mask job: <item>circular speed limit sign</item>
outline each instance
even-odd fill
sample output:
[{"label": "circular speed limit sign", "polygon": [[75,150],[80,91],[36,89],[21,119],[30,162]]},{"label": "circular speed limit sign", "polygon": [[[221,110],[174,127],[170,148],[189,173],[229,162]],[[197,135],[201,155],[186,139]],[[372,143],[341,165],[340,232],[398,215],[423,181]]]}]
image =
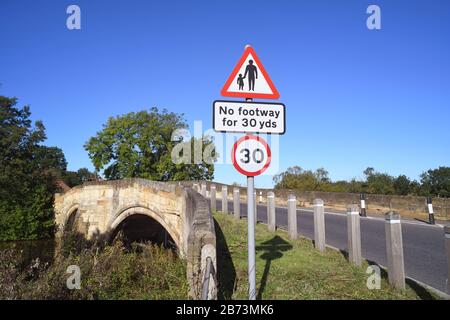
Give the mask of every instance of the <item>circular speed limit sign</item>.
[{"label": "circular speed limit sign", "polygon": [[271,151],[266,141],[258,136],[250,135],[246,135],[238,140],[234,145],[232,149],[232,161],[235,168],[242,174],[251,177],[259,175],[265,171],[269,167],[271,159]]}]

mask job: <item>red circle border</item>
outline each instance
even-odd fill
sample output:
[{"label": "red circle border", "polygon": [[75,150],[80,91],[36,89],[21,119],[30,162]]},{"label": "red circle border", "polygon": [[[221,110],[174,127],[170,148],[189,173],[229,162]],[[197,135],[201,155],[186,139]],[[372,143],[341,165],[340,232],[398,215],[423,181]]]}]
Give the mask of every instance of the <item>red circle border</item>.
[{"label": "red circle border", "polygon": [[[232,152],[232,161],[233,165],[237,171],[246,176],[251,177],[257,176],[261,174],[265,171],[266,171],[269,166],[271,162],[271,150],[266,141],[265,140],[258,136],[252,135],[246,135],[242,137],[233,145]],[[249,140],[255,140],[259,142],[264,145],[265,148],[268,156],[268,161],[267,159],[266,163],[263,168],[259,170],[254,172],[250,172],[243,169],[237,164],[235,153],[237,148],[242,142],[246,141]]]}]

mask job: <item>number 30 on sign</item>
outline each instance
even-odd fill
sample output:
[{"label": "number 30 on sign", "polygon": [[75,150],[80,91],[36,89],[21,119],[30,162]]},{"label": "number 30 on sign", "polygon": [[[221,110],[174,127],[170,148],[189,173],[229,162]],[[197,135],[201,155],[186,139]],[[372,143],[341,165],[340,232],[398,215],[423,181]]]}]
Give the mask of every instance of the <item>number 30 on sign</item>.
[{"label": "number 30 on sign", "polygon": [[238,140],[234,145],[232,149],[232,161],[234,166],[240,173],[249,177],[253,177],[261,174],[269,167],[271,159],[271,151],[266,141],[260,137],[252,135],[246,135]]}]

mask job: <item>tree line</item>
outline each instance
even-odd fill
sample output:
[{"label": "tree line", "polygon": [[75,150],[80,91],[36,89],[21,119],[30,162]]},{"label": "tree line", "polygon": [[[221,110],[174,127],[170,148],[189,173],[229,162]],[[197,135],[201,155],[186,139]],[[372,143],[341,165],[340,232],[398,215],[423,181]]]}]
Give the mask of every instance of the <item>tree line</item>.
[{"label": "tree line", "polygon": [[[200,163],[174,163],[171,158],[171,152],[177,142],[172,140],[172,132],[177,129],[188,128],[183,115],[154,108],[109,119],[100,131],[85,144],[85,148],[95,167],[95,173],[85,168],[74,171],[67,171],[67,162],[63,152],[59,147],[43,145],[46,138],[45,127],[42,121],[32,122],[29,106],[18,107],[16,98],[0,96],[0,240],[35,239],[53,237],[55,229],[53,206],[55,193],[91,180],[131,178],[138,177],[161,181],[178,180],[213,180],[215,152],[211,153],[211,159],[207,159]],[[201,141],[203,148],[212,147],[212,140]],[[201,143],[194,139],[177,143],[190,144]]]},{"label": "tree line", "polygon": [[440,167],[436,169],[431,169],[424,172],[420,175],[420,181],[412,180],[405,175],[393,176],[386,173],[377,172],[374,168],[368,167],[363,173],[365,178],[361,180],[354,179],[348,180],[331,181],[328,171],[323,168],[315,170],[305,170],[298,166],[294,166],[279,174],[274,176],[273,180],[275,184],[275,189],[294,189],[302,191],[346,192],[347,193],[363,193],[393,195],[404,195],[446,197],[450,197],[450,167]]}]

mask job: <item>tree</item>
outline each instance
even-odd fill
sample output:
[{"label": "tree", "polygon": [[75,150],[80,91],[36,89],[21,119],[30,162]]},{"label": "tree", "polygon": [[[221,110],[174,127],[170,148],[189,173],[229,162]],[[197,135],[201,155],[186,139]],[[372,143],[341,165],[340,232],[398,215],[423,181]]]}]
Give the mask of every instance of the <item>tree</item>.
[{"label": "tree", "polygon": [[410,193],[411,183],[410,179],[406,176],[404,175],[400,175],[396,178],[395,179],[393,185],[395,194],[400,195],[407,195]]},{"label": "tree", "polygon": [[316,170],[314,175],[318,181],[318,182],[323,183],[329,183],[330,181],[329,177],[328,176],[329,173],[324,168],[320,168]]},{"label": "tree", "polygon": [[437,169],[431,170],[431,169],[421,174],[421,182],[422,186],[421,191],[422,195],[432,195],[444,197],[450,197],[450,167],[440,167]]},{"label": "tree", "polygon": [[375,171],[373,167],[369,167],[365,169],[363,173],[366,177],[367,178],[373,175],[374,175]]},{"label": "tree", "polygon": [[53,231],[53,195],[56,189],[54,172],[65,167],[65,160],[60,149],[42,146],[41,143],[46,139],[44,126],[41,121],[36,121],[33,125],[30,119],[30,110],[28,106],[16,109],[17,99],[0,96],[0,240],[33,239],[51,236]]},{"label": "tree", "polygon": [[[213,148],[212,140],[206,138],[201,141],[194,139],[179,142],[171,140],[174,130],[188,128],[182,114],[170,113],[165,110],[160,112],[157,108],[153,108],[148,111],[135,112],[109,119],[100,132],[86,143],[85,147],[97,171],[102,170],[106,179],[116,179],[138,177],[161,181],[176,180],[191,180],[212,179],[214,170],[213,161],[215,157],[215,151],[211,152],[209,159],[205,159],[200,163],[176,163],[172,160],[171,153],[176,143],[183,143],[192,146],[199,143],[202,151]],[[191,161],[193,155],[187,155]]]},{"label": "tree", "polygon": [[77,172],[71,171],[66,171],[62,177],[63,180],[65,184],[71,188],[75,186],[83,184],[85,182],[90,181],[97,180],[96,174],[92,172],[91,172],[86,168],[80,168]]},{"label": "tree", "polygon": [[354,193],[361,193],[363,192],[375,194],[398,195],[432,195],[444,197],[450,197],[450,167],[443,167],[425,172],[421,175],[421,184],[415,180],[411,181],[406,175],[401,175],[394,177],[386,173],[377,172],[374,168],[370,167],[366,168],[363,172],[366,178],[363,182],[355,179],[348,181],[342,180],[334,182],[328,177],[328,173],[324,168],[320,168],[315,171],[305,170],[298,166],[294,166],[287,169],[286,171],[274,176],[273,180],[277,189],[297,189],[303,191],[347,192]]},{"label": "tree", "polygon": [[321,183],[324,182],[321,180],[327,181],[327,172],[323,169],[319,169],[315,172],[308,170],[304,171],[301,167],[295,166],[287,169],[286,171],[274,176],[273,180],[276,185],[275,188],[280,189],[297,189],[303,191],[311,191],[320,190]]},{"label": "tree", "polygon": [[54,175],[55,177],[60,178],[63,176],[66,171],[67,167],[67,162],[65,156],[63,152],[60,148],[54,147],[49,147],[40,145],[36,147],[36,155],[35,153],[37,164],[42,171],[46,170]]},{"label": "tree", "polygon": [[89,181],[92,181],[97,179],[95,173],[91,172],[86,168],[81,168],[77,171],[77,175],[82,183]]},{"label": "tree", "polygon": [[366,181],[364,183],[364,188],[365,192],[375,194],[394,194],[395,190],[394,189],[394,178],[386,173],[382,173],[376,172],[374,168],[369,167],[363,172],[366,177]]},{"label": "tree", "polygon": [[394,194],[394,192],[393,177],[389,176],[388,174],[382,173],[374,173],[374,174],[368,177],[367,180],[367,191],[368,193],[377,194],[382,194],[389,195]]}]

